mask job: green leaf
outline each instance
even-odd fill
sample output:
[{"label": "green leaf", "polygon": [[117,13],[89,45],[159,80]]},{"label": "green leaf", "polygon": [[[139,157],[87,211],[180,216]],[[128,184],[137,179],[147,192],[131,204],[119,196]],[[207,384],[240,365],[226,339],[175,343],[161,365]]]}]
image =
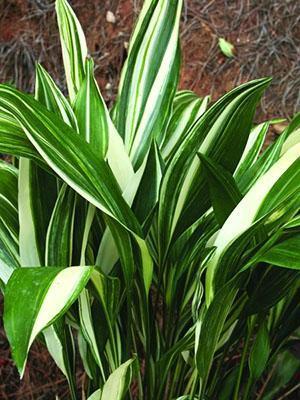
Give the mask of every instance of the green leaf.
[{"label": "green leaf", "polygon": [[[299,276],[298,272],[293,270],[273,267],[263,268],[259,264],[251,277],[247,290],[249,298],[245,306],[245,311],[246,315],[252,315],[261,312],[266,312],[282,300],[286,296],[292,292],[293,287],[299,283]],[[258,279],[257,274],[260,274]]]},{"label": "green leaf", "polygon": [[140,224],[144,224],[147,219],[155,206],[158,200],[160,184],[163,173],[163,166],[160,157],[159,150],[154,142],[151,147],[147,158],[147,162],[132,206],[135,214],[139,220]]},{"label": "green leaf", "polygon": [[132,379],[133,373],[133,365],[136,359],[130,359],[118,367],[108,378],[103,387],[101,395],[100,400],[112,400],[110,399],[119,400],[123,400],[129,388]]},{"label": "green leaf", "polygon": [[210,97],[200,98],[192,92],[188,91],[180,91],[176,93],[173,103],[173,112],[167,127],[164,139],[161,148],[162,155],[165,161],[168,161],[174,154],[187,134],[189,129],[193,124],[206,110]]},{"label": "green leaf", "polygon": [[20,157],[25,157],[33,160],[43,167],[47,169],[47,165],[39,154],[34,147],[27,138],[25,133],[18,123],[10,115],[3,111],[0,106],[0,149],[1,153],[15,156]]},{"label": "green leaf", "polygon": [[[184,140],[168,164],[162,180],[160,193],[158,223],[161,259],[165,257],[172,238],[177,236],[190,226],[206,212],[210,205],[199,159],[196,155],[198,151],[210,157],[217,162],[222,160],[221,165],[229,171],[233,173],[243,152],[251,126],[256,104],[263,91],[270,81],[263,79],[250,82],[235,89],[227,94],[216,103],[202,116],[198,119],[190,129]],[[236,133],[237,129],[242,133],[237,137]],[[242,120],[243,126],[239,125]]]},{"label": "green leaf", "polygon": [[262,398],[264,400],[274,400],[275,396],[278,397],[279,391],[286,386],[299,370],[300,366],[300,362],[299,358],[294,356],[288,349],[277,356],[274,366],[274,372],[267,386],[266,385],[265,393]]},{"label": "green leaf", "polygon": [[221,227],[225,221],[242,198],[242,196],[236,184],[234,179],[230,173],[212,161],[212,160],[200,153],[198,153],[200,159],[203,166],[209,188],[211,200],[215,215],[218,222]]},{"label": "green leaf", "polygon": [[[257,180],[255,184],[240,202],[227,219],[220,231],[214,243],[216,250],[207,267],[206,284],[206,294],[208,302],[213,298],[213,280],[215,271],[218,267],[218,262],[222,255],[226,250],[228,246],[252,225],[261,216],[269,210],[275,207],[275,200],[280,204],[280,199],[284,200],[285,196],[289,195],[292,191],[296,189],[295,185],[300,172],[299,165],[300,145],[295,145],[280,158],[267,173]],[[274,186],[277,187],[278,193],[273,193]]]},{"label": "green leaf", "polygon": [[265,252],[260,258],[260,261],[266,262],[270,264],[285,268],[300,270],[300,233],[293,236],[276,244]]},{"label": "green leaf", "polygon": [[108,129],[109,129],[106,116],[106,107],[93,74],[93,61],[90,59],[86,59],[86,76],[77,94],[74,106],[75,113],[77,118],[80,133],[88,143],[90,143],[96,154],[100,157],[104,158],[106,154],[108,146],[109,133]]},{"label": "green leaf", "polygon": [[128,57],[123,68],[119,90],[118,101],[115,111],[117,128],[123,138],[127,149],[133,162],[135,170],[139,168],[148,152],[152,140],[162,135],[166,123],[168,119],[172,102],[178,82],[179,68],[178,33],[182,4],[182,0],[155,0],[150,3],[146,1],[142,10],[129,47]]},{"label": "green leaf", "polygon": [[227,41],[223,38],[219,38],[219,42],[218,43],[221,51],[225,56],[229,58],[234,57],[234,47],[231,43]]},{"label": "green leaf", "polygon": [[92,267],[72,267],[64,269],[53,267],[45,268],[20,268],[14,271],[6,287],[5,294],[4,317],[4,327],[12,349],[13,358],[22,378],[29,349],[36,336],[45,328],[57,320],[61,315],[65,313],[70,306],[76,299],[88,280],[92,271]]},{"label": "green leaf", "polygon": [[87,400],[123,400],[129,388],[132,379],[133,371],[133,363],[136,361],[133,359],[131,359],[119,366],[108,378],[104,385],[102,390],[100,389],[96,390]]},{"label": "green leaf", "polygon": [[21,123],[29,138],[42,156],[58,175],[70,185],[77,192],[97,207],[109,215],[116,219],[128,229],[135,233],[140,234],[140,227],[132,212],[124,200],[116,181],[110,169],[104,160],[99,159],[89,144],[84,141],[75,131],[52,113],[51,113],[29,96],[19,92],[12,88],[2,85],[0,87],[0,103],[4,105],[10,113],[14,113],[15,118]]},{"label": "green leaf", "polygon": [[254,342],[250,353],[249,360],[249,367],[251,376],[255,381],[261,376],[266,366],[270,353],[270,341],[267,326],[265,320],[261,324]]},{"label": "green leaf", "polygon": [[66,0],[56,0],[56,11],[58,22],[63,59],[67,83],[70,99],[72,103],[75,99],[76,93],[80,88],[85,76],[85,61],[87,54],[87,48],[84,33],[78,20],[72,9]]},{"label": "green leaf", "polygon": [[202,388],[202,394],[205,393],[205,388],[215,352],[223,330],[226,319],[230,311],[239,288],[244,278],[240,275],[239,277],[227,283],[221,290],[217,292],[215,297],[206,311],[203,312],[201,319],[198,323],[200,332],[196,333],[195,348],[195,353],[197,369],[202,383],[201,390]]},{"label": "green leaf", "polygon": [[46,106],[48,110],[53,112],[60,117],[64,122],[73,127],[76,131],[78,130],[77,121],[73,111],[69,103],[57,86],[51,77],[47,72],[40,64],[36,64],[36,71],[35,94],[35,98],[40,102]]},{"label": "green leaf", "polygon": [[0,160],[0,219],[10,233],[13,239],[18,242],[19,231],[18,210],[18,170],[11,165],[5,162]]},{"label": "green leaf", "polygon": [[12,236],[10,231],[6,227],[2,220],[0,218],[0,280],[5,284],[6,284],[14,270],[20,266],[19,248],[18,244]]},{"label": "green leaf", "polygon": [[244,151],[234,174],[235,181],[238,181],[244,174],[256,161],[260,153],[270,124],[268,121],[264,123],[260,124],[253,129],[250,134]]},{"label": "green leaf", "polygon": [[55,266],[57,265],[65,267],[69,267],[72,262],[73,234],[76,194],[71,188],[64,184],[61,188],[50,220],[47,232],[45,261],[47,266]]}]

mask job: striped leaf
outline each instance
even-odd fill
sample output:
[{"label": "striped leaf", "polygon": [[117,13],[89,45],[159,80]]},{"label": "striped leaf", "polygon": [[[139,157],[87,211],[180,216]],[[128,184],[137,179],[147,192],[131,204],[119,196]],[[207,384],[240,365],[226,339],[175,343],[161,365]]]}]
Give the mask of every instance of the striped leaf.
[{"label": "striped leaf", "polygon": [[30,97],[2,84],[0,91],[0,103],[5,104],[8,112],[14,112],[15,116],[22,125],[29,138],[45,160],[61,178],[83,197],[106,214],[112,217],[132,233],[139,247],[143,274],[146,291],[148,292],[152,278],[153,265],[147,246],[142,236],[141,227],[129,206],[123,198],[121,191],[109,167],[103,159],[99,159],[89,144],[78,135],[66,124],[35,101]]},{"label": "striped leaf", "polygon": [[12,355],[22,378],[24,370],[29,349],[36,336],[45,328],[57,320],[60,316],[64,314],[70,306],[76,299],[83,288],[86,284],[92,271],[92,267],[72,267],[64,269],[53,267],[46,268],[20,268],[14,271],[6,286],[5,299],[4,324],[6,333],[12,349]]},{"label": "striped leaf", "polygon": [[269,121],[264,123],[260,124],[253,129],[250,134],[245,148],[234,174],[235,179],[237,182],[242,175],[254,164],[258,157],[263,145],[269,126]]},{"label": "striped leaf", "polygon": [[11,232],[7,228],[3,222],[2,218],[0,218],[0,281],[6,284],[14,270],[19,267],[20,267],[20,263],[19,250],[18,244],[12,236]]},{"label": "striped leaf", "polygon": [[58,21],[64,66],[69,95],[72,104],[75,99],[76,94],[80,88],[85,76],[85,61],[87,54],[87,48],[84,33],[78,20],[67,0],[56,0],[56,13]]},{"label": "striped leaf", "polygon": [[178,34],[179,23],[182,4],[182,0],[155,0],[145,3],[135,30],[129,49],[128,58],[123,68],[116,111],[116,126],[124,140],[127,149],[133,162],[135,170],[141,165],[148,151],[153,138],[158,138],[162,133],[169,114],[178,79],[179,67]]},{"label": "striped leaf", "polygon": [[86,64],[86,76],[77,94],[76,99],[74,104],[74,108],[79,127],[79,132],[92,147],[97,154],[101,157],[104,158],[106,154],[108,146],[109,130],[106,114],[106,107],[93,74],[93,62],[91,59],[87,59]]},{"label": "striped leaf", "polygon": [[48,110],[53,112],[61,118],[64,122],[71,126],[76,130],[78,130],[77,121],[73,111],[69,103],[57,86],[51,77],[43,67],[37,63],[36,68],[35,96],[37,100],[46,106]]},{"label": "striped leaf", "polygon": [[[271,167],[269,171],[260,178],[240,202],[225,222],[214,243],[216,250],[213,257],[208,263],[206,279],[206,292],[208,304],[213,296],[213,276],[219,260],[230,243],[248,229],[258,217],[275,207],[275,205],[285,198],[295,190],[295,184],[299,178],[300,168],[299,169],[300,155],[300,145],[296,145],[288,151]],[[247,213],[241,212],[241,210],[247,210]],[[273,192],[275,186],[277,192]],[[277,193],[274,200],[274,193]]]},{"label": "striped leaf", "polygon": [[[222,160],[221,165],[230,172],[234,171],[244,149],[250,131],[252,118],[255,110],[255,106],[263,91],[270,81],[263,79],[244,84],[228,93],[210,108],[203,116],[198,119],[190,129],[184,140],[168,164],[163,178],[160,191],[158,225],[159,231],[161,260],[165,257],[174,233],[177,235],[190,226],[209,208],[209,201],[199,160],[196,155],[198,151],[212,158],[216,162]],[[237,138],[236,132],[237,128],[241,133]]]},{"label": "striped leaf", "polygon": [[176,93],[173,104],[173,112],[167,127],[164,139],[161,148],[162,155],[165,161],[168,161],[174,154],[187,134],[189,129],[193,124],[206,110],[209,100],[209,96],[202,99],[190,91],[180,91]]},{"label": "striped leaf", "polygon": [[113,175],[104,160],[100,160],[89,145],[70,127],[29,96],[21,93],[14,89],[1,84],[0,91],[0,104],[7,108],[7,112],[14,113],[15,117],[22,125],[28,137],[42,156],[55,172],[81,195],[101,210],[117,220],[127,228],[133,232],[139,234],[141,229],[132,212],[122,197],[120,190]]},{"label": "striped leaf", "polygon": [[19,230],[18,211],[18,170],[11,165],[5,162],[0,160],[0,219],[7,229],[11,234],[16,243],[18,243]]},{"label": "striped leaf", "polygon": [[57,265],[65,267],[69,267],[72,263],[73,235],[76,198],[76,194],[71,188],[64,184],[61,188],[52,213],[47,232],[46,245],[45,260],[46,266],[53,266]]},{"label": "striped leaf", "polygon": [[286,268],[294,269],[299,270],[300,268],[300,235],[298,234],[293,236],[276,244],[264,253],[260,259],[261,261],[266,262],[270,264]]},{"label": "striped leaf", "polygon": [[17,121],[6,112],[2,111],[0,106],[0,150],[2,154],[7,154],[19,157],[25,157],[33,160],[43,167],[47,169],[47,165],[45,163],[42,158],[28,139],[25,133]]}]

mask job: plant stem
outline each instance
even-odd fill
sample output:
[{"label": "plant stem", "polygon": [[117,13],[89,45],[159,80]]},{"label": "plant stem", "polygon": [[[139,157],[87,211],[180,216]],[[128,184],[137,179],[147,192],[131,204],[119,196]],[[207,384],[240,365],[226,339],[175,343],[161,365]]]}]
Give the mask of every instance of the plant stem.
[{"label": "plant stem", "polygon": [[246,357],[248,350],[250,339],[251,336],[253,323],[252,322],[248,330],[242,354],[239,370],[238,374],[237,383],[235,388],[233,400],[238,400],[239,398],[239,393],[241,382],[244,366]]},{"label": "plant stem", "polygon": [[250,377],[252,376],[250,376],[247,383],[244,394],[243,395],[243,399],[246,400],[248,399],[249,393],[253,385],[253,379]]},{"label": "plant stem", "polygon": [[300,383],[299,383],[296,385],[287,392],[280,397],[279,396],[278,400],[282,400],[284,399],[292,393],[299,388],[300,388]]}]

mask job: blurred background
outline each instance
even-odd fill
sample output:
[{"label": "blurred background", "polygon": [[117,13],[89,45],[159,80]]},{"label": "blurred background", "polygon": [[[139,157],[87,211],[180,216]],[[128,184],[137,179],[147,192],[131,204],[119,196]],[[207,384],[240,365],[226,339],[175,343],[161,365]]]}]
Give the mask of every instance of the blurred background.
[{"label": "blurred background", "polygon": [[[215,100],[236,85],[254,78],[272,76],[273,80],[258,110],[256,119],[260,121],[277,117],[291,118],[300,107],[300,0],[185,0],[181,27],[182,67],[180,87],[193,90],[200,96],[209,95]],[[65,93],[65,85],[61,54],[53,0],[0,0],[0,81],[14,84],[19,88],[29,92],[33,90],[35,61],[41,62]],[[109,105],[115,99],[121,68],[126,57],[126,51],[134,23],[142,2],[141,0],[71,0],[70,2],[82,25],[87,38],[89,50],[95,61],[96,76],[103,95]],[[36,344],[32,348],[24,379],[20,384],[17,372],[10,359],[9,349],[2,327],[0,329],[0,399],[54,399],[57,393],[60,399],[68,399],[68,389],[65,379],[53,363],[42,345]],[[225,55],[221,50],[219,44],[220,37],[233,45],[232,56]],[[282,132],[282,124],[274,126],[269,139]],[[79,388],[83,383],[84,377],[79,368],[78,377]],[[288,399],[300,399],[300,393],[294,393],[292,397],[284,397]]]}]

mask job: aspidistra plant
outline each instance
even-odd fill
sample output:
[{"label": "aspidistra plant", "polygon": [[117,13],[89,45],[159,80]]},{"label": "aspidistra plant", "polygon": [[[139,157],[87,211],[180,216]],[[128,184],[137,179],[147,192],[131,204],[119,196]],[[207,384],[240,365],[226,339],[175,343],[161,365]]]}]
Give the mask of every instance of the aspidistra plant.
[{"label": "aspidistra plant", "polygon": [[[180,60],[179,31],[182,0],[145,0],[129,44],[128,55],[122,70],[117,98],[112,109],[108,109],[98,87],[82,29],[67,0],[56,0],[56,7],[68,93],[66,98],[45,69],[37,63],[35,96],[23,93],[8,85],[0,84],[0,152],[13,155],[13,163],[0,162],[0,279],[5,302],[4,323],[15,363],[22,378],[31,344],[37,339],[43,342],[68,381],[71,399],[78,399],[74,358],[78,350],[86,376],[85,396],[90,400],[120,400],[126,398],[144,400],[199,399],[270,399],[291,381],[300,363],[290,352],[291,345],[299,339],[300,197],[300,117],[296,116],[275,143],[266,148],[262,147],[272,120],[255,126],[253,122],[256,106],[271,79],[257,79],[237,87],[209,106],[209,97],[200,98],[192,92],[178,90]],[[287,362],[288,369],[282,374],[279,367],[282,362]]]}]

